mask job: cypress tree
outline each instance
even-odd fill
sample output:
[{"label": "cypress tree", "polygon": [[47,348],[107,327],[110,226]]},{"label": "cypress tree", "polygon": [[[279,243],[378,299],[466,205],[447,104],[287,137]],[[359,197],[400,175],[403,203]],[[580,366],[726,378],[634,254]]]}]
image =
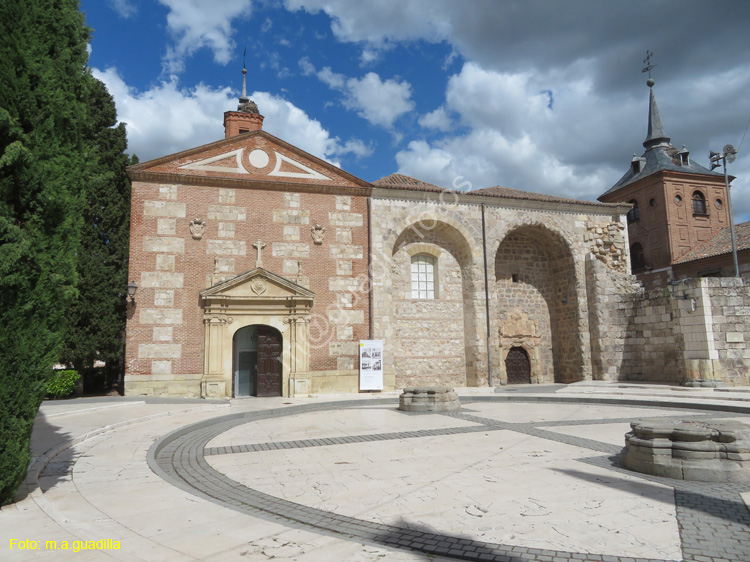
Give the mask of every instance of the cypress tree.
[{"label": "cypress tree", "polygon": [[62,361],[71,364],[81,373],[91,368],[96,360],[104,361],[109,375],[121,373],[126,319],[125,287],[128,283],[127,275],[130,205],[130,183],[126,173],[126,166],[137,162],[124,153],[127,146],[125,125],[117,122],[114,102],[101,81],[93,79],[89,82],[88,105],[89,114],[84,133],[87,146],[87,159],[92,169],[86,182],[82,213],[81,244],[77,257],[77,266],[79,279],[77,296],[67,314],[69,325],[66,331]]},{"label": "cypress tree", "polygon": [[76,252],[79,246],[82,200],[89,172],[86,156],[86,125],[89,114],[86,104],[92,78],[86,69],[88,33],[76,0],[3,0],[0,4],[0,505],[10,502],[24,477],[30,460],[29,443],[34,418],[45,392],[46,379],[61,353],[66,312],[76,292],[77,274]]}]

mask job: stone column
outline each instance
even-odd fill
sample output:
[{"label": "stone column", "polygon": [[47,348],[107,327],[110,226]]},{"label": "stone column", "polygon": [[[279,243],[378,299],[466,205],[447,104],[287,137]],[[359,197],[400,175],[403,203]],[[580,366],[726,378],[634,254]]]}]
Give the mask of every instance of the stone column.
[{"label": "stone column", "polygon": [[201,396],[205,398],[226,397],[231,395],[231,389],[227,393],[226,375],[223,371],[222,361],[226,322],[226,318],[214,317],[206,317],[204,321],[205,331],[204,342],[204,373],[201,383]]},{"label": "stone column", "polygon": [[289,375],[289,389],[288,393],[290,397],[294,397],[297,393],[304,394],[309,394],[311,386],[309,376],[309,317],[297,314],[292,314],[284,319],[284,323],[289,324],[290,328],[289,333],[290,342]]}]

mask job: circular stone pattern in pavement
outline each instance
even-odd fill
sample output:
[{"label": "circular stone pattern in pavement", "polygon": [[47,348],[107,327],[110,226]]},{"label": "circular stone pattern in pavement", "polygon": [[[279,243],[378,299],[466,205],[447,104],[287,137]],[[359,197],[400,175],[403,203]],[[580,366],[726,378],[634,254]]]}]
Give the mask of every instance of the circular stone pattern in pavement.
[{"label": "circular stone pattern in pavement", "polygon": [[174,484],[227,507],[258,516],[280,518],[359,541],[465,560],[529,561],[586,560],[601,562],[684,560],[750,560],[750,514],[738,494],[750,490],[741,484],[706,485],[632,473],[619,466],[619,456],[630,422],[636,419],[657,423],[673,419],[748,419],[741,414],[616,405],[561,403],[545,400],[525,402],[504,397],[462,398],[463,408],[457,412],[417,415],[398,411],[394,399],[336,402],[226,416],[184,428],[156,442],[150,453],[152,468]]}]

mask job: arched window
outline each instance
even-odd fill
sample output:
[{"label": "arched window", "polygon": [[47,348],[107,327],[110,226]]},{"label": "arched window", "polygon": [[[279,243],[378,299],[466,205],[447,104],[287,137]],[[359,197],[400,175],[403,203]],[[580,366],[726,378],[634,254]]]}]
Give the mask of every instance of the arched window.
[{"label": "arched window", "polygon": [[706,215],[708,214],[705,196],[699,191],[695,191],[692,196],[693,206],[693,213],[696,215]]},{"label": "arched window", "polygon": [[437,260],[434,256],[426,254],[418,254],[411,257],[411,272],[412,298],[417,299],[436,299],[438,294],[437,275]]},{"label": "arched window", "polygon": [[645,257],[643,248],[641,244],[636,242],[632,245],[630,249],[631,265],[631,270],[635,271],[646,268]]},{"label": "arched window", "polygon": [[638,203],[635,199],[628,202],[633,206],[631,210],[627,212],[627,221],[629,224],[640,220],[640,213]]}]

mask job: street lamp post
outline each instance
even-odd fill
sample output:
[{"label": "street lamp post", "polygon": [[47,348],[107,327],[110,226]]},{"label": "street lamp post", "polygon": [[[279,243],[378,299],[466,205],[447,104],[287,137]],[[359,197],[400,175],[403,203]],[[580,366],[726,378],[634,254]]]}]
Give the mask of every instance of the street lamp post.
[{"label": "street lamp post", "polygon": [[737,151],[731,144],[724,145],[723,152],[718,152],[710,151],[709,156],[711,163],[711,170],[723,164],[724,175],[727,197],[727,201],[730,226],[732,249],[735,277],[740,277],[736,244],[734,220],[732,202],[727,169],[727,163],[735,162]]}]

